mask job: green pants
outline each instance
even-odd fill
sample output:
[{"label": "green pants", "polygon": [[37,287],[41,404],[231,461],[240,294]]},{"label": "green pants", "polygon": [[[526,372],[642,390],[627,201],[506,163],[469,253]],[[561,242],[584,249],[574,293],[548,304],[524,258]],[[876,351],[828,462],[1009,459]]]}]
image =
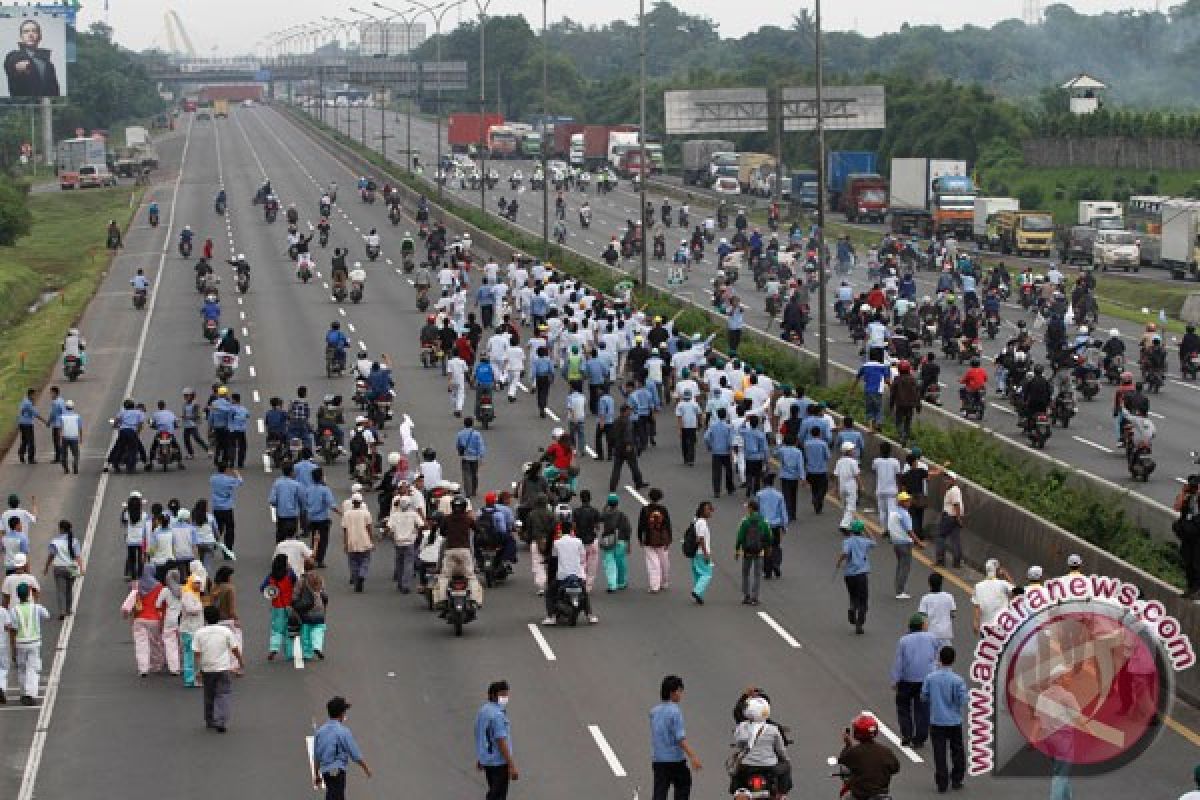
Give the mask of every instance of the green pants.
[{"label": "green pants", "polygon": [[324,643],[326,627],[324,622],[318,623],[302,623],[300,635],[304,660],[311,660],[314,656],[314,651],[324,651]]},{"label": "green pants", "polygon": [[193,633],[180,632],[182,653],[181,658],[182,677],[185,687],[197,687],[201,685],[195,679],[195,660],[192,645]]},{"label": "green pants", "polygon": [[713,566],[711,560],[699,554],[697,554],[691,561],[694,586],[693,593],[699,597],[703,598],[708,586],[711,581],[713,572]]},{"label": "green pants", "polygon": [[282,651],[287,633],[288,621],[288,609],[271,607],[269,652],[274,653],[278,653]]},{"label": "green pants", "polygon": [[624,589],[627,585],[627,564],[628,542],[619,540],[614,548],[602,551],[603,566],[608,590]]}]

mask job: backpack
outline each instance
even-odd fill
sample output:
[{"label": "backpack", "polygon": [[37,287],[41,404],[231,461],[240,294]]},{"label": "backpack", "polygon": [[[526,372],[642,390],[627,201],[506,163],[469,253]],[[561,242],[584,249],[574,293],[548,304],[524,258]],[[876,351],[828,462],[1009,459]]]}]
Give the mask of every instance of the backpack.
[{"label": "backpack", "polygon": [[748,556],[756,556],[761,554],[764,548],[765,542],[765,537],[763,533],[763,527],[766,525],[760,520],[754,520],[745,532],[742,549],[743,553]]},{"label": "backpack", "polygon": [[495,516],[497,512],[494,507],[490,506],[481,510],[476,522],[476,540],[479,545],[488,547],[492,546],[497,542],[498,538],[496,531]]},{"label": "backpack", "polygon": [[693,558],[697,555],[698,549],[698,539],[694,521],[684,532],[682,540],[682,547],[683,555],[687,558]]},{"label": "backpack", "polygon": [[302,615],[307,613],[315,607],[316,603],[316,599],[313,592],[306,582],[302,582],[299,590],[292,604],[293,609],[298,613]]}]

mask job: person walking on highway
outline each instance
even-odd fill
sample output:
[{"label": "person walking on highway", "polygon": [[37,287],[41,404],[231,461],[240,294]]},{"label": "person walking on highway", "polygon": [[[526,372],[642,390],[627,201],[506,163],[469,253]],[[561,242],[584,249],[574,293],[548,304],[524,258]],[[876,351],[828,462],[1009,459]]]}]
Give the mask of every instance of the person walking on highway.
[{"label": "person walking on highway", "polygon": [[304,492],[304,509],[317,568],[325,568],[325,559],[330,538],[332,521],[331,514],[335,507],[335,499],[331,489],[325,484],[323,469],[319,468],[312,471],[310,478],[312,484]]},{"label": "person walking on highway", "polygon": [[461,460],[463,492],[466,497],[474,497],[478,487],[478,471],[486,452],[486,445],[482,434],[474,428],[474,420],[471,416],[463,419],[463,429],[457,434],[455,446]]},{"label": "person walking on highway", "polygon": [[612,427],[609,440],[613,464],[609,482],[609,492],[615,492],[618,487],[622,466],[628,463],[637,490],[646,486],[638,462],[638,452],[633,420],[632,407],[627,403],[621,406],[620,413]]},{"label": "person walking on highway", "polygon": [[924,614],[916,613],[908,619],[908,632],[898,640],[890,675],[892,688],[894,692],[902,745],[918,749],[922,747],[929,734],[929,700],[921,698],[923,681],[935,668],[940,646],[936,637],[927,631],[927,620]]},{"label": "person walking on highway", "polygon": [[[49,617],[48,609],[33,600],[32,587],[27,583],[20,583],[16,588],[16,601],[8,610],[8,629],[2,633],[7,640],[11,633],[15,647],[15,656],[17,679],[21,694],[21,704],[28,706],[34,705],[38,697],[41,666],[41,622]],[[7,687],[0,686],[0,692]]]},{"label": "person walking on highway", "polygon": [[733,472],[732,453],[734,430],[727,420],[728,412],[726,408],[718,408],[715,415],[704,435],[704,442],[711,455],[711,467],[713,498],[720,498],[722,474],[724,478],[726,493],[732,495],[736,490]]},{"label": "person walking on highway", "polygon": [[[691,557],[693,580],[692,598],[698,605],[703,605],[706,592],[712,578],[713,571],[710,527],[708,521],[716,511],[711,501],[701,501],[696,511],[692,526],[695,542],[695,550]],[[685,532],[685,544],[688,538]]]},{"label": "person walking on highway", "polygon": [[213,515],[216,520],[221,543],[226,551],[225,557],[227,561],[235,545],[235,522],[234,513],[237,491],[244,481],[236,469],[232,469],[223,461],[218,460],[215,466],[216,471],[210,478],[211,504]]},{"label": "person walking on highway", "polygon": [[240,676],[245,664],[235,631],[220,622],[220,613],[216,606],[207,606],[204,610],[205,625],[193,634],[192,645],[197,667],[197,674],[203,686],[203,705],[206,727],[224,734],[231,715],[233,676]]},{"label": "person walking on highway", "polygon": [[17,412],[17,421],[20,440],[18,455],[21,463],[36,464],[36,444],[34,434],[34,420],[41,420],[44,424],[48,424],[36,408],[34,401],[36,393],[33,388],[28,388],[24,397],[20,402]]},{"label": "person walking on highway", "polygon": [[304,507],[304,489],[294,476],[294,466],[289,462],[285,462],[282,468],[282,474],[274,482],[269,492],[268,503],[274,511],[275,521],[275,538],[276,544],[298,534],[300,517]]},{"label": "person walking on highway", "polygon": [[374,544],[372,538],[372,517],[360,493],[354,492],[350,499],[350,508],[341,511],[344,545],[344,550],[347,556],[351,583],[357,593],[363,592],[368,569]]},{"label": "person walking on highway", "polygon": [[49,542],[49,550],[43,571],[43,576],[47,575],[52,566],[60,621],[72,613],[74,602],[74,587],[76,579],[84,574],[83,564],[78,541],[74,535],[71,522],[65,519],[60,521],[57,535]]},{"label": "person walking on highway", "polygon": [[[967,703],[967,688],[964,680],[952,670],[956,655],[953,646],[943,646],[940,651],[938,668],[925,677],[920,694],[921,701],[929,703],[930,729],[935,765],[935,785],[939,793],[945,793],[948,787],[961,790],[965,778],[966,766],[963,731],[963,718]],[[947,749],[949,750],[950,764],[947,770]]]},{"label": "person walking on highway", "polygon": [[484,800],[506,800],[510,781],[518,780],[519,776],[511,745],[511,725],[506,713],[510,695],[509,684],[503,679],[490,684],[487,691],[487,701],[481,707],[476,716],[474,730],[476,753],[476,769],[485,773],[488,789]]},{"label": "person walking on highway", "polygon": [[363,757],[350,729],[345,725],[346,713],[352,707],[342,696],[335,696],[326,703],[328,720],[316,730],[313,739],[312,768],[314,787],[319,790],[324,786],[326,800],[346,800],[347,771],[351,761],[358,764],[368,779],[372,777],[372,772]]},{"label": "person walking on highway", "polygon": [[679,676],[669,675],[663,678],[660,690],[660,703],[652,708],[649,713],[653,780],[652,800],[667,800],[670,791],[674,787],[674,800],[690,800],[692,781],[691,770],[700,771],[702,765],[687,741],[684,718],[680,706],[684,692],[684,682]]},{"label": "person walking on highway", "polygon": [[928,620],[930,633],[937,637],[942,645],[951,645],[953,641],[953,621],[957,611],[956,604],[953,595],[943,589],[944,577],[941,573],[933,572],[928,576],[929,592],[922,596],[919,605],[919,610]]},{"label": "person walking on highway", "polygon": [[687,466],[695,466],[696,444],[702,411],[699,405],[693,398],[690,390],[685,390],[676,405],[675,413],[680,436],[683,463]]},{"label": "person walking on highway", "polygon": [[644,553],[648,582],[648,592],[653,593],[669,588],[670,576],[669,548],[672,540],[672,528],[669,511],[662,503],[663,493],[659,488],[651,488],[647,495],[649,502],[643,508],[639,516],[637,534]]},{"label": "person walking on highway", "polygon": [[841,568],[849,599],[848,620],[855,629],[855,633],[860,635],[864,633],[864,626],[868,605],[869,575],[870,571],[869,552],[877,543],[862,520],[855,519],[843,531],[845,535],[842,544],[841,551],[834,568]]},{"label": "person walking on highway", "polygon": [[765,555],[769,550],[771,542],[770,528],[759,512],[759,501],[751,498],[745,503],[746,513],[738,528],[735,545],[735,560],[742,559],[742,592],[744,605],[758,605],[758,596],[762,572],[762,563]]},{"label": "person walking on highway", "polygon": [[64,402],[64,409],[59,420],[59,432],[61,439],[61,463],[64,474],[68,474],[68,455],[71,459],[71,471],[77,475],[79,471],[80,451],[80,443],[83,437],[83,423],[81,415],[75,410],[75,402],[69,399]]},{"label": "person walking on highway", "polygon": [[283,649],[286,640],[290,644],[291,640],[288,635],[290,611],[298,577],[290,567],[287,554],[278,552],[273,558],[270,571],[263,580],[259,590],[270,600],[269,641],[268,660],[274,660]]},{"label": "person walking on highway", "polygon": [[894,584],[896,600],[906,600],[911,598],[906,591],[907,582],[911,568],[913,547],[924,548],[924,543],[914,528],[909,509],[913,500],[907,492],[900,492],[897,496],[897,506],[889,513],[886,528],[896,559],[896,567]]},{"label": "person walking on highway", "polygon": [[834,473],[838,481],[838,494],[843,506],[843,513],[839,526],[843,531],[847,530],[855,519],[858,497],[862,488],[862,482],[858,460],[855,456],[855,449],[853,443],[847,441],[842,443],[841,450],[842,455],[837,461],[834,469]]},{"label": "person walking on highway", "polygon": [[956,473],[947,470],[943,473],[948,485],[943,496],[943,508],[937,533],[935,553],[936,566],[944,567],[947,548],[953,557],[953,566],[957,569],[961,567],[963,558],[961,540],[961,532],[965,518],[965,513],[961,488],[958,486]]},{"label": "person walking on highway", "polygon": [[829,486],[829,477],[828,470],[831,457],[831,451],[823,436],[821,427],[813,424],[809,431],[809,436],[803,440],[802,450],[804,457],[806,477],[811,493],[811,500],[815,514],[821,514]]},{"label": "person walking on highway", "polygon": [[601,553],[606,582],[607,592],[610,593],[627,588],[627,564],[628,552],[632,535],[632,527],[628,516],[619,509],[619,495],[611,492],[607,497],[605,510],[601,514],[601,524],[602,532],[598,540]]}]

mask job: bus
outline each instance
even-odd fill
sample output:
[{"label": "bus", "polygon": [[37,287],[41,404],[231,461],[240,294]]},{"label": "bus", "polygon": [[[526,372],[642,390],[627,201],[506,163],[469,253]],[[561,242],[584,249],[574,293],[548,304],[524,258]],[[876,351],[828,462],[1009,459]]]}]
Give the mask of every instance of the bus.
[{"label": "bus", "polygon": [[512,128],[506,125],[494,125],[489,127],[487,134],[487,145],[490,159],[518,158],[518,140],[517,135]]},{"label": "bus", "polygon": [[1127,228],[1136,234],[1140,242],[1140,260],[1142,265],[1158,265],[1161,261],[1162,205],[1171,198],[1164,196],[1147,196],[1131,196],[1126,206],[1125,223]]}]

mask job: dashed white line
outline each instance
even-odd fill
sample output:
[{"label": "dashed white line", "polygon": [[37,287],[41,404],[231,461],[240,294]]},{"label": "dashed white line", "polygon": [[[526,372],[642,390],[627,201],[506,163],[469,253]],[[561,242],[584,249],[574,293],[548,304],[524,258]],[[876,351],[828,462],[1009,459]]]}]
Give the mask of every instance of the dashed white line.
[{"label": "dashed white line", "polygon": [[247,356],[248,355],[252,355],[252,351],[250,346],[247,345],[245,348]]},{"label": "dashed white line", "polygon": [[551,409],[547,408],[546,413],[550,418],[557,422],[561,421],[558,415]]},{"label": "dashed white line", "polygon": [[1149,410],[1148,415],[1151,417],[1158,419],[1166,419],[1163,415]]},{"label": "dashed white line", "polygon": [[353,323],[347,323],[347,327],[350,332],[356,332],[356,329]]},{"label": "dashed white line", "polygon": [[585,445],[585,451],[590,457],[594,459],[598,459],[598,456],[595,450],[589,445]]},{"label": "dashed white line", "polygon": [[248,330],[246,327],[242,327],[242,332],[243,336],[248,336]]},{"label": "dashed white line", "polygon": [[782,638],[791,648],[798,649],[802,647],[801,643],[797,640],[765,611],[759,611],[758,616]]},{"label": "dashed white line", "polygon": [[538,645],[543,655],[547,661],[557,661],[556,656],[541,631],[535,623],[529,623],[528,628],[535,641]]},{"label": "dashed white line", "polygon": [[588,725],[588,729],[611,770],[616,777],[625,778],[627,774],[624,768],[599,727],[594,725]]},{"label": "dashed white line", "polygon": [[322,284],[324,289],[329,290],[330,288],[329,284],[327,282],[323,282]]},{"label": "dashed white line", "polygon": [[1007,407],[993,402],[988,402],[989,407],[993,408],[1003,413],[1011,415],[1016,415],[1016,411]]},{"label": "dashed white line", "polygon": [[243,311],[239,311],[240,318],[243,322],[246,318],[246,313]]},{"label": "dashed white line", "polygon": [[1106,453],[1112,454],[1115,451],[1113,449],[1089,440],[1077,435],[1073,435],[1072,438],[1077,441],[1083,444]]},{"label": "dashed white line", "polygon": [[345,316],[346,316],[346,311],[342,308],[339,307],[338,310],[340,315]]},{"label": "dashed white line", "polygon": [[271,463],[269,454],[263,453],[262,458],[264,472],[269,474],[271,471]]},{"label": "dashed white line", "polygon": [[255,378],[256,376],[256,371],[255,367],[251,365],[251,366],[248,367],[248,371],[251,378]]},{"label": "dashed white line", "polygon": [[626,485],[624,488],[636,499],[644,506],[648,505],[648,501],[631,485]]},{"label": "dashed white line", "polygon": [[243,299],[242,297],[238,297],[237,300],[238,305],[243,305]]},{"label": "dashed white line", "polygon": [[904,746],[901,739],[876,715],[869,710],[865,710],[861,713],[874,717],[881,732],[914,763],[924,763],[923,758],[910,747]]},{"label": "dashed white line", "polygon": [[257,404],[261,402],[260,394],[258,390],[255,388],[252,392],[252,396],[253,402]]},{"label": "dashed white line", "polygon": [[257,429],[259,434],[261,435],[265,434],[265,428],[264,421],[260,418],[257,422]]},{"label": "dashed white line", "polygon": [[367,346],[364,341],[360,340],[359,341],[358,343],[360,350],[366,351],[368,349]]},{"label": "dashed white line", "polygon": [[1174,379],[1170,379],[1169,382],[1176,385],[1196,391],[1200,391],[1200,385],[1193,384],[1181,381]]}]

